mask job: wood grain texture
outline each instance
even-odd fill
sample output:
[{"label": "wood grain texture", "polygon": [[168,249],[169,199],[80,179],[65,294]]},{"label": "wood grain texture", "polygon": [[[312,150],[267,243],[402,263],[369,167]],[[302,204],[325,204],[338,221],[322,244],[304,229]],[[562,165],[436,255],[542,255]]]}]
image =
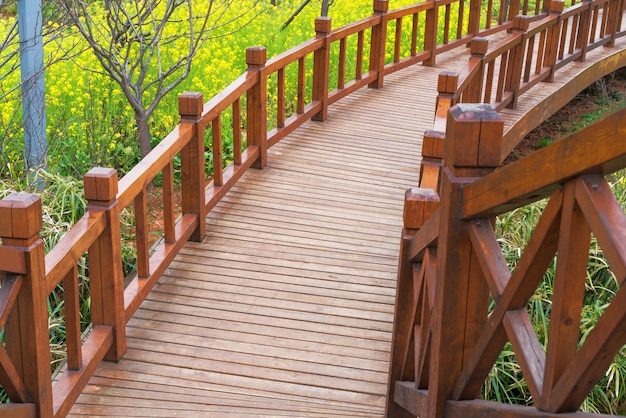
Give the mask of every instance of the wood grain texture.
[{"label": "wood grain texture", "polygon": [[[128,324],[128,352],[118,363],[102,363],[68,416],[208,416],[215,417],[266,416],[339,417],[344,416],[383,417],[384,411],[397,273],[399,241],[402,225],[402,207],[405,190],[418,184],[422,134],[433,127],[438,74],[444,70],[459,71],[469,59],[469,51],[461,47],[437,56],[436,66],[414,66],[385,76],[383,89],[363,89],[330,106],[325,123],[307,122],[267,152],[267,167],[246,173],[206,217],[207,238],[201,242],[188,242]],[[519,99],[519,109],[503,111],[506,142],[514,129],[528,130],[532,106],[541,108],[541,119],[554,109],[544,102],[554,100],[554,92],[567,80],[530,91]],[[571,78],[594,65],[592,59],[611,55],[600,48],[587,53],[587,63],[576,63]],[[564,67],[558,76],[571,77]]]}]

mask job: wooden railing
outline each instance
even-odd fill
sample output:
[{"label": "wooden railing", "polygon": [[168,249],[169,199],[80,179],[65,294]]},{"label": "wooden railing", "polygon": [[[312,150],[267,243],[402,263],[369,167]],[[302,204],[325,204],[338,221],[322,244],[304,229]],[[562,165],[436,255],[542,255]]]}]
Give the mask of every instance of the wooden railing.
[{"label": "wooden railing", "polygon": [[[202,240],[206,233],[205,216],[249,168],[264,168],[268,149],[308,120],[326,120],[330,104],[365,86],[381,88],[386,75],[419,62],[434,64],[438,54],[457,46],[466,45],[474,38],[513,28],[513,17],[529,5],[516,3],[470,0],[469,9],[463,0],[430,1],[390,12],[386,1],[375,0],[373,16],[332,31],[330,19],[320,18],[315,21],[316,37],[267,61],[264,47],[253,47],[246,50],[247,72],[206,103],[200,93],[184,93],[179,98],[180,124],[144,159],[118,182],[115,170],[98,168],[85,174],[85,196],[88,201],[88,212],[46,256],[39,235],[41,228],[41,201],[34,195],[14,194],[0,202],[0,328],[4,328],[6,350],[0,349],[0,382],[13,404],[0,406],[0,416],[23,417],[61,417],[67,414],[101,360],[117,361],[126,349],[125,325],[187,240]],[[46,301],[50,292],[63,292],[67,338],[67,365],[52,385]],[[147,211],[147,189],[160,173],[163,186],[163,239],[150,247]],[[137,255],[136,273],[126,286],[122,271],[121,219],[127,211],[134,217],[134,246]],[[78,263],[87,253],[92,323],[89,333],[82,335],[79,320]],[[210,137],[213,165],[212,179],[207,179],[205,173],[205,133]],[[233,140],[233,162],[224,168],[224,150],[227,136]],[[174,186],[179,169],[182,200],[179,207],[174,203]],[[500,15],[496,22],[480,18],[486,9],[490,15],[494,7],[499,7]],[[287,75],[293,65],[296,69],[295,86],[289,85]],[[356,41],[356,55],[349,61],[347,44]],[[295,105],[289,106],[286,95],[290,88],[295,90]],[[312,74],[306,70],[307,61],[313,63]],[[535,20],[543,17],[537,5]],[[355,62],[355,69],[346,68],[348,61]],[[276,91],[268,94],[268,86],[275,86]],[[272,104],[269,95],[277,99]]]},{"label": "wooden railing", "polygon": [[[453,106],[448,115],[448,132],[445,139],[445,160],[438,194],[432,189],[413,189],[407,192],[400,257],[387,416],[400,417],[406,413],[423,418],[496,416],[517,417],[598,417],[575,412],[626,342],[624,327],[626,320],[626,217],[604,176],[626,167],[625,109],[565,139],[498,170],[503,143],[503,121],[490,105],[460,104]],[[582,343],[579,336],[591,233],[597,239],[617,280],[619,289],[588,337]],[[511,344],[536,407],[512,406],[475,399],[506,342]],[[549,198],[549,202],[515,268],[511,272],[494,231],[494,217],[543,198]],[[556,265],[549,332],[545,352],[534,330],[526,307],[547,269],[556,256]]]},{"label": "wooden railing", "polygon": [[[419,62],[434,64],[438,54],[457,46],[468,44],[473,37],[513,28],[512,16],[529,5],[502,0],[494,6],[493,1],[470,0],[469,11],[463,0],[430,1],[390,12],[386,1],[375,0],[373,16],[332,31],[330,19],[320,18],[315,21],[316,37],[268,61],[264,47],[251,47],[246,52],[248,71],[206,103],[200,93],[184,93],[179,98],[180,124],[144,159],[120,180],[113,169],[92,169],[84,178],[88,212],[46,256],[39,235],[41,228],[41,201],[34,195],[14,194],[0,202],[0,328],[4,328],[6,350],[0,349],[0,385],[7,391],[12,404],[0,406],[0,417],[62,417],[67,414],[101,360],[117,361],[126,349],[125,325],[187,240],[202,240],[206,234],[205,216],[249,168],[263,168],[267,161],[267,150],[307,120],[326,120],[329,105],[365,86],[382,88],[385,75]],[[51,292],[63,292],[67,338],[67,364],[52,385],[46,300]],[[159,174],[162,180],[163,237],[155,246],[150,247],[147,207],[147,190]],[[121,219],[128,212],[132,214],[135,227],[133,245],[136,251],[136,273],[126,286],[122,270]],[[78,263],[87,253],[92,323],[89,333],[82,336],[78,310]],[[287,71],[291,65],[296,66],[295,107],[287,104]],[[205,134],[208,130],[213,162],[212,180],[205,178]],[[224,143],[227,136],[233,139],[233,162],[224,168]],[[177,206],[174,199],[175,178],[180,171],[181,204]],[[485,7],[489,14],[497,6],[501,12],[497,21],[481,19]],[[353,59],[348,60],[348,42],[356,38],[357,49]],[[275,76],[276,102],[270,104],[268,90]],[[306,61],[313,62],[312,76],[306,69]],[[346,67],[349,61],[356,63],[353,71]],[[329,86],[332,79],[337,79],[337,86]],[[354,78],[347,80],[347,73],[354,73]],[[232,120],[230,127],[223,120]]]},{"label": "wooden railing", "polygon": [[[516,16],[512,23],[511,32],[507,37],[493,42],[481,37],[474,37],[471,42],[471,56],[466,66],[459,72],[443,72],[439,78],[434,128],[424,133],[423,160],[420,179],[420,187],[436,188],[443,156],[443,140],[446,128],[446,116],[450,108],[458,103],[490,103],[498,112],[506,107],[515,108],[520,97],[540,82],[552,82],[559,69],[574,61],[584,61],[588,52],[601,46],[613,46],[616,38],[624,35],[622,20],[624,5],[623,0],[584,1],[564,10],[562,1],[554,1],[549,4],[550,13],[541,20],[528,16]],[[583,83],[573,91],[563,91],[564,99],[558,99],[544,112],[545,118],[562,106],[587,85]],[[516,133],[506,137],[501,156],[502,162],[525,135]],[[542,121],[533,116],[532,121],[524,131],[526,133]]]}]

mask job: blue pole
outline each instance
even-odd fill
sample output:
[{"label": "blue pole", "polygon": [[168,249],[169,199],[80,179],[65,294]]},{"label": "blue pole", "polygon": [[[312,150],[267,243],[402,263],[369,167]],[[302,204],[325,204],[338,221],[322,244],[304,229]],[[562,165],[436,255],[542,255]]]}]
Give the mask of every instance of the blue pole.
[{"label": "blue pole", "polygon": [[[18,0],[18,17],[20,48],[20,62],[22,86],[22,103],[24,130],[24,145],[26,166],[26,170],[46,169],[47,142],[46,135],[46,121],[43,52],[42,29],[42,5],[41,0]],[[34,173],[30,172],[29,177]]]}]

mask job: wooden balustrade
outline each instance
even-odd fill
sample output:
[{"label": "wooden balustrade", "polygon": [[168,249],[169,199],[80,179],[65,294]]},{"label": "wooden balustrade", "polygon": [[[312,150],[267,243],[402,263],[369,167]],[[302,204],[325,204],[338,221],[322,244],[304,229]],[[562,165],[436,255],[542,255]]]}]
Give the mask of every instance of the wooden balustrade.
[{"label": "wooden balustrade", "polygon": [[[622,0],[583,1],[564,10],[562,1],[555,0],[545,5],[551,13],[534,16],[516,16],[509,27],[511,33],[505,38],[492,42],[483,37],[472,37],[471,42],[471,54],[467,65],[459,72],[442,72],[439,78],[438,93],[433,129],[424,132],[422,153],[423,161],[420,173],[420,187],[437,189],[442,165],[446,115],[450,108],[458,103],[490,103],[498,112],[506,107],[516,108],[519,98],[540,82],[553,82],[558,69],[574,61],[584,61],[587,52],[600,46],[612,46],[616,37],[621,36],[621,23],[624,4]],[[524,136],[520,134],[506,140],[506,145],[502,150],[502,161]],[[542,120],[534,119],[532,125],[538,125]],[[559,110],[557,106],[552,106],[553,111]],[[550,115],[543,114],[543,119]]]},{"label": "wooden balustrade", "polygon": [[[206,233],[205,216],[250,167],[263,168],[267,163],[267,150],[299,126],[310,119],[325,120],[331,104],[365,86],[381,88],[386,75],[419,62],[435,64],[437,54],[471,41],[474,37],[508,29],[513,24],[506,16],[506,0],[501,0],[502,15],[495,26],[490,19],[481,19],[481,1],[471,0],[470,7],[462,0],[430,1],[390,12],[386,0],[374,0],[374,15],[333,31],[330,18],[316,19],[316,37],[267,61],[264,47],[251,47],[246,52],[247,72],[205,104],[201,93],[184,93],[179,98],[180,124],[171,131],[154,150],[118,182],[116,171],[108,169],[94,169],[85,175],[85,196],[89,203],[88,211],[45,257],[38,233],[41,227],[40,200],[32,195],[17,194],[0,201],[0,278],[0,327],[5,330],[6,351],[0,349],[0,384],[15,404],[0,407],[0,416],[25,417],[64,417],[101,360],[117,361],[126,349],[125,325],[187,240],[202,240]],[[53,389],[51,383],[47,323],[46,297],[63,283],[67,334],[67,363]],[[136,272],[124,289],[122,273],[120,218],[123,211],[132,207],[135,227]],[[88,253],[93,322],[88,336],[81,335],[78,315],[77,262]],[[146,198],[148,189],[160,173],[163,186],[163,238],[150,248]],[[287,67],[297,66],[296,106],[293,115],[287,112]],[[438,117],[442,118],[456,99],[451,77],[438,100]],[[601,25],[595,42],[619,35],[620,24],[606,18]],[[205,176],[205,131],[209,126],[213,159],[212,179]],[[268,115],[268,87],[276,76],[276,115]],[[226,135],[233,138],[233,163],[224,168],[224,143]],[[441,158],[441,131],[435,131],[430,158],[434,160]],[[180,172],[181,203],[177,211],[174,200],[175,173]],[[431,203],[423,204],[422,219],[427,217],[437,204],[434,198]],[[306,61],[312,56],[313,65],[312,80],[307,80]],[[356,55],[348,58],[349,42],[356,42]],[[431,272],[436,254],[427,254]],[[619,7],[610,3],[609,8],[620,18]],[[414,239],[405,251],[411,254],[415,251]],[[606,3],[592,3],[599,10],[606,10]],[[391,61],[384,58],[388,49],[393,51]],[[231,115],[232,126],[225,125],[226,115]],[[430,292],[434,286],[431,274],[428,279]],[[337,86],[330,86],[330,79],[336,76]],[[347,68],[347,62],[355,62],[353,70]],[[310,84],[312,92],[309,100],[306,89]],[[175,166],[176,156],[180,156],[180,167]],[[419,231],[436,231],[432,226]],[[387,36],[391,26],[395,36]],[[491,15],[493,0],[487,6]],[[404,35],[409,26],[411,35]]]},{"label": "wooden balustrade", "polygon": [[[440,180],[441,194],[429,189],[413,189],[407,192],[400,255],[387,413],[387,417],[418,416],[425,418],[462,416],[553,417],[598,417],[592,414],[574,413],[625,344],[626,299],[626,216],[603,176],[626,167],[626,128],[622,122],[626,114],[623,110],[569,137],[494,172],[499,164],[503,139],[503,122],[491,105],[459,104],[450,109],[445,140],[445,166]],[[617,280],[619,289],[589,337],[580,342],[580,324],[591,234],[596,237]],[[475,399],[506,342],[510,342],[529,388],[535,407],[512,406]],[[514,270],[510,271],[493,228],[494,217],[543,198],[550,199]],[[555,256],[556,266],[549,334],[545,350],[541,346],[525,307]]]}]

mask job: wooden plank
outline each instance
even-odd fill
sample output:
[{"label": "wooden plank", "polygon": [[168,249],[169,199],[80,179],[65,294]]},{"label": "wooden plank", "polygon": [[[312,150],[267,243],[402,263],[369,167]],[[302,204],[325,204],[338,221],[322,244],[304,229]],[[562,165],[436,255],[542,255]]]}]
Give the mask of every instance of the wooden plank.
[{"label": "wooden plank", "polygon": [[[436,67],[416,66],[386,76],[384,90],[361,89],[332,105],[325,124],[307,122],[268,151],[268,164],[264,170],[247,172],[227,194],[224,188],[210,193],[224,197],[206,220],[208,235],[204,242],[187,243],[140,308],[128,324],[130,354],[118,363],[102,363],[70,416],[171,416],[173,411],[182,416],[354,416],[383,417],[385,401],[385,373],[391,342],[391,315],[397,269],[398,239],[402,225],[402,199],[407,188],[417,185],[422,132],[432,128],[437,76],[441,68],[458,69],[468,56],[463,48],[438,55]],[[513,125],[517,117],[532,108],[520,97],[520,110],[503,113],[507,128]],[[436,234],[426,234],[421,247],[436,244]],[[547,94],[563,84],[541,86]],[[434,286],[428,285],[429,299],[434,295]],[[435,219],[430,227],[440,229]],[[587,53],[589,58],[602,48]]]}]

